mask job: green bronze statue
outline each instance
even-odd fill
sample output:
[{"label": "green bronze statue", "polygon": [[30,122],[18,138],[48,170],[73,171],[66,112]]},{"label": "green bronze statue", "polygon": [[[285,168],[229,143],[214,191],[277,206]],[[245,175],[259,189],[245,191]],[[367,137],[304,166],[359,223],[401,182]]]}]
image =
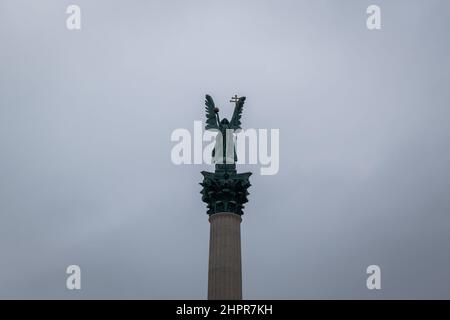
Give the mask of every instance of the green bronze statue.
[{"label": "green bronze statue", "polygon": [[237,160],[236,150],[235,145],[234,132],[241,129],[241,119],[243,107],[246,97],[241,97],[234,96],[230,102],[235,102],[235,108],[230,122],[227,118],[219,119],[219,109],[215,105],[211,96],[206,95],[205,106],[206,104],[206,130],[216,130],[221,134],[217,134],[215,146],[212,152],[213,163],[220,164],[234,164]]},{"label": "green bronze statue", "polygon": [[237,130],[241,130],[241,118],[245,97],[238,98],[236,94],[230,102],[235,102],[235,108],[230,122],[225,118],[221,120],[218,115],[219,111],[210,95],[206,95],[206,130],[217,130],[220,134],[217,135],[215,145],[212,154],[215,171],[213,172],[201,171],[204,178],[201,184],[203,188],[201,192],[203,201],[207,204],[207,214],[211,215],[217,213],[223,212],[234,213],[238,215],[243,215],[244,204],[248,201],[247,197],[249,194],[247,190],[251,185],[249,179],[251,172],[241,173],[237,173],[236,168],[236,164],[237,158],[235,145],[234,134]]}]

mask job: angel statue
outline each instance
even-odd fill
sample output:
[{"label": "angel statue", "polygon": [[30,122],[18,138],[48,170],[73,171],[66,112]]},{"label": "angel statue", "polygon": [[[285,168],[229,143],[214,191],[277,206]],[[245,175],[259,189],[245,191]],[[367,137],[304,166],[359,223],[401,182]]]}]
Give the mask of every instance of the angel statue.
[{"label": "angel statue", "polygon": [[206,107],[206,117],[207,117],[205,130],[211,130],[218,131],[216,138],[215,146],[212,152],[213,163],[220,164],[234,164],[237,160],[235,144],[234,132],[241,129],[241,119],[243,107],[246,98],[242,97],[238,98],[236,94],[229,102],[235,102],[235,108],[230,122],[227,118],[219,119],[219,109],[215,105],[211,96],[207,95],[205,103]]}]

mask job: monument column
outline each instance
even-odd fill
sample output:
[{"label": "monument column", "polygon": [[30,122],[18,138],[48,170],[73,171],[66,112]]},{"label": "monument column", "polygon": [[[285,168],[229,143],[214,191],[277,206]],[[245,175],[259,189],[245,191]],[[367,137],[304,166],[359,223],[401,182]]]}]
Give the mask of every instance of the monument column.
[{"label": "monument column", "polygon": [[242,299],[242,279],[241,246],[240,224],[241,224],[244,205],[247,201],[250,172],[244,173],[236,173],[235,164],[222,164],[216,166],[215,173],[202,171],[204,178],[202,183],[203,189],[201,193],[203,194],[202,200],[208,204],[208,210],[210,226],[210,236],[208,282],[208,300],[238,300]]},{"label": "monument column", "polygon": [[242,299],[242,284],[241,249],[240,230],[241,216],[233,213],[222,212],[211,215],[209,219],[210,225],[210,239],[209,260],[208,283],[208,300],[238,300]]},{"label": "monument column", "polygon": [[249,180],[252,172],[237,173],[235,161],[237,161],[233,139],[233,135],[228,133],[241,129],[241,124],[240,120],[245,97],[238,98],[236,94],[230,102],[236,103],[231,122],[225,118],[220,121],[218,113],[219,109],[215,107],[214,102],[210,96],[206,94],[206,130],[215,129],[219,131],[215,146],[212,155],[215,163],[215,172],[202,171],[203,178],[202,187],[202,201],[207,203],[207,212],[209,216],[210,230],[209,264],[208,273],[208,300],[242,300],[242,276],[240,224],[242,219],[244,203],[248,202],[247,196],[249,195],[247,189],[251,186]]}]

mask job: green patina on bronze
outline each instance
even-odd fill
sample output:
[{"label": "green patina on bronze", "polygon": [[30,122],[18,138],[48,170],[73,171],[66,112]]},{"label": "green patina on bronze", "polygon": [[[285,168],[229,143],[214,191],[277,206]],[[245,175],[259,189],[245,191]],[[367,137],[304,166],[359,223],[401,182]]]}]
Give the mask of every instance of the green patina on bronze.
[{"label": "green patina on bronze", "polygon": [[216,138],[216,144],[212,154],[213,160],[215,163],[215,172],[201,171],[204,178],[201,184],[203,188],[201,192],[203,201],[207,204],[207,215],[223,212],[227,212],[234,213],[239,215],[243,214],[244,203],[248,202],[247,196],[250,194],[247,190],[251,185],[249,179],[251,172],[243,173],[237,173],[235,163],[237,159],[234,142],[227,133],[236,131],[241,129],[241,118],[245,97],[238,98],[236,95],[230,102],[235,102],[235,107],[231,122],[224,118],[221,122],[218,115],[219,109],[215,107],[213,99],[208,95],[206,95],[206,130],[215,130],[221,132],[221,137]]}]

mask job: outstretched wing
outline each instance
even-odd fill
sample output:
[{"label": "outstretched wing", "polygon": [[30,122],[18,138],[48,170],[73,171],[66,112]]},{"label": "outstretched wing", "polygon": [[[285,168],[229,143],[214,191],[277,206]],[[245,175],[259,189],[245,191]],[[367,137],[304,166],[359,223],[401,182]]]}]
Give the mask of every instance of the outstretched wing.
[{"label": "outstretched wing", "polygon": [[205,97],[205,103],[206,107],[205,108],[207,120],[206,121],[206,125],[205,129],[207,130],[212,129],[219,129],[219,127],[217,123],[217,121],[214,102],[211,96],[207,95]]},{"label": "outstretched wing", "polygon": [[244,97],[240,97],[235,107],[232,118],[230,122],[230,126],[235,130],[241,129],[241,121],[240,121],[242,114],[243,106],[246,98]]}]

